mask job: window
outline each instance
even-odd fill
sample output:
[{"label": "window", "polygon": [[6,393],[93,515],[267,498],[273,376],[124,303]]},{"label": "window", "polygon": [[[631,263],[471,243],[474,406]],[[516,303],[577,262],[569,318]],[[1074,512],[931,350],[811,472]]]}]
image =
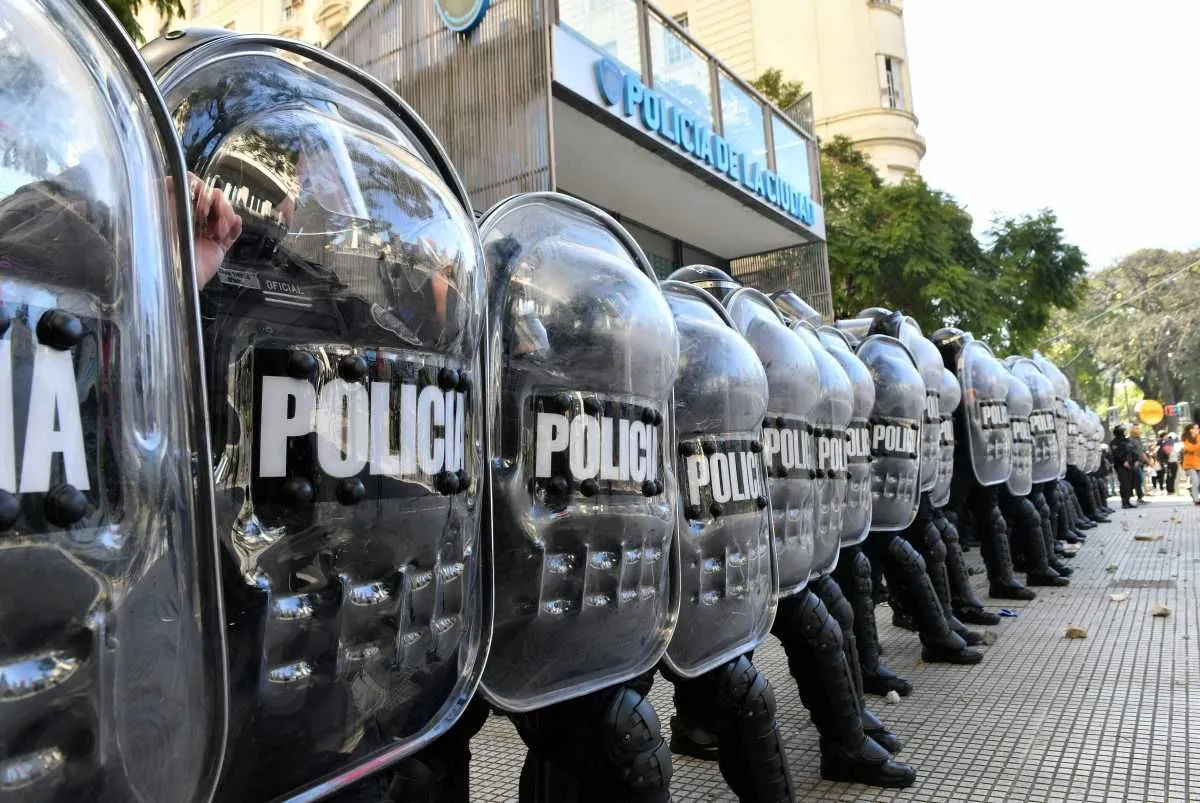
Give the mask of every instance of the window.
[{"label": "window", "polygon": [[[667,37],[666,48],[668,65],[676,65],[687,61],[689,54],[689,48],[684,41],[664,26],[664,32]],[[682,28],[686,30],[689,28],[689,21],[688,14],[684,12],[672,18]]]},{"label": "window", "polygon": [[881,88],[881,105],[886,108],[898,109],[903,110],[907,107],[904,89],[903,74],[903,61],[893,56],[878,54]]}]

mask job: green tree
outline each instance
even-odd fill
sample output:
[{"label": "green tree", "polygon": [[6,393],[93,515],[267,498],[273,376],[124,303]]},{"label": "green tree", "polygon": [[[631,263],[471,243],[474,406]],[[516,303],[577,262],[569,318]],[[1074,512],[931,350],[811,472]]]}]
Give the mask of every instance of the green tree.
[{"label": "green tree", "polygon": [[1054,309],[1077,304],[1086,264],[1078,248],[1065,242],[1052,212],[1045,210],[1036,215],[1013,219],[997,219],[982,244],[974,235],[972,219],[951,195],[930,187],[919,177],[910,177],[898,185],[885,184],[869,162],[845,137],[835,137],[821,147],[821,168],[831,280],[835,311],[839,317],[852,316],[865,307],[883,305],[912,315],[927,332],[948,325],[960,326],[987,342],[999,352],[1026,351],[1038,342],[1049,323]]},{"label": "green tree", "polygon": [[783,79],[782,71],[774,67],[764,72],[750,83],[780,109],[786,110],[805,95],[804,87],[802,82]]},{"label": "green tree", "polygon": [[145,41],[145,35],[137,21],[136,16],[144,4],[160,13],[164,17],[169,20],[176,17],[182,17],[184,13],[184,8],[181,0],[104,0],[134,41],[140,44]]},{"label": "green tree", "polygon": [[1108,404],[1113,403],[1112,392],[1117,384],[1128,379],[1148,398],[1166,402],[1200,400],[1200,297],[1200,251],[1178,252],[1149,249],[1138,251],[1092,276],[1078,308],[1056,315],[1052,326],[1054,346],[1064,353],[1083,353],[1107,381]]}]

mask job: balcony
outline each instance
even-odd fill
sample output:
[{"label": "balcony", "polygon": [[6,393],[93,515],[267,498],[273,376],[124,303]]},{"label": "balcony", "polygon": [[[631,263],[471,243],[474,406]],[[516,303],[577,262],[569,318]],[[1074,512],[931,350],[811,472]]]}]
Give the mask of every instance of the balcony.
[{"label": "balcony", "polygon": [[786,112],[779,109],[714,56],[673,19],[645,0],[552,0],[558,23],[599,51],[607,54],[640,77],[643,84],[665,95],[699,119],[710,122],[713,130],[753,160],[759,159],[794,188],[810,196],[815,203],[821,204],[818,149],[812,126],[811,98],[805,97]]}]

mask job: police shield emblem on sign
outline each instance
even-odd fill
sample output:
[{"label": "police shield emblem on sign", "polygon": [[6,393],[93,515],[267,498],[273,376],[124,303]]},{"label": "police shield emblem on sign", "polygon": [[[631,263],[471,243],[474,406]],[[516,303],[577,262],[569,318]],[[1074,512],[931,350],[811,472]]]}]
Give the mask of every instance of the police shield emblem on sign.
[{"label": "police shield emblem on sign", "polygon": [[795,322],[791,326],[804,341],[817,366],[820,384],[819,398],[810,415],[814,440],[817,492],[817,502],[814,536],[815,551],[811,577],[815,578],[835,569],[840,551],[849,476],[847,437],[854,401],[854,391],[848,376],[839,363],[826,349],[809,322]]},{"label": "police shield emblem on sign", "polygon": [[890,336],[877,334],[869,336],[858,345],[857,355],[870,372],[875,382],[875,401],[870,420],[872,518],[871,530],[884,532],[904,530],[915,518],[920,498],[920,442],[926,395],[926,387],[912,355],[900,341]]},{"label": "police shield emblem on sign", "polygon": [[677,565],[673,557],[678,514],[672,438],[672,392],[679,361],[679,340],[673,316],[640,249],[616,222],[590,205],[553,193],[532,193],[504,201],[482,217],[481,234],[493,281],[491,293],[495,363],[492,381],[502,397],[492,455],[497,591],[496,634],[482,686],[491,703],[511,712],[530,711],[620,683],[653,667],[666,649],[678,611]]},{"label": "police shield emblem on sign", "polygon": [[1006,481],[1012,469],[1012,433],[1007,405],[1009,376],[1008,372],[987,346],[962,330],[947,328],[935,333],[934,340],[943,355],[947,367],[954,371],[961,384],[963,398],[958,415],[962,425],[956,430],[966,441],[967,451],[975,478],[983,486],[997,485]]},{"label": "police shield emblem on sign", "polygon": [[210,799],[225,737],[224,658],[215,553],[211,546],[212,488],[205,443],[207,434],[185,170],[167,111],[135,48],[103,4],[78,0],[2,0],[0,15],[0,379],[0,799],[13,801],[138,800],[185,803]]},{"label": "police shield emblem on sign", "polygon": [[815,440],[811,417],[820,399],[819,368],[805,341],[793,331],[768,297],[753,288],[742,288],[729,295],[724,303],[738,331],[745,337],[760,359],[766,371],[769,389],[769,401],[763,426],[764,454],[780,580],[781,595],[788,596],[799,592],[807,586],[814,562],[817,497]]},{"label": "police shield emblem on sign", "polygon": [[1050,380],[1031,359],[1020,357],[1011,362],[1010,371],[1028,387],[1032,396],[1033,407],[1030,416],[1030,431],[1033,442],[1033,456],[1032,481],[1039,484],[1057,479],[1061,447],[1058,440],[1055,413],[1056,398],[1054,388]]},{"label": "police shield emblem on sign", "polygon": [[227,196],[241,220],[241,235],[201,297],[213,425],[218,532],[226,556],[225,597],[235,717],[220,794],[229,799],[265,799],[304,792],[320,782],[325,793],[353,779],[366,760],[379,767],[416,751],[454,723],[477,686],[491,628],[489,546],[479,533],[485,488],[483,451],[485,394],[481,349],[487,281],[477,233],[462,185],[426,127],[392,93],[358,71],[307,45],[266,37],[170,35],[150,46],[192,173]]},{"label": "police shield emblem on sign", "polygon": [[851,416],[847,428],[846,451],[846,468],[847,472],[846,499],[842,520],[841,546],[852,546],[862,542],[869,535],[872,512],[871,487],[871,435],[870,417],[875,401],[875,386],[870,372],[853,352],[849,341],[844,333],[831,327],[821,327],[819,334],[821,343],[842,368],[851,384],[853,395]]},{"label": "police shield emblem on sign", "polygon": [[1032,474],[1034,443],[1031,420],[1033,409],[1033,395],[1022,379],[1010,373],[1008,385],[1007,403],[1012,441],[1012,468],[1006,483],[1006,487],[1009,493],[1015,496],[1026,496],[1032,489]]},{"label": "police shield emblem on sign", "polygon": [[1056,365],[1041,355],[1038,351],[1034,351],[1031,359],[1050,381],[1055,393],[1055,423],[1058,446],[1058,479],[1064,478],[1067,470],[1068,430],[1070,417],[1066,408],[1066,402],[1070,395],[1070,385],[1068,379]]},{"label": "police shield emblem on sign", "polygon": [[954,473],[956,441],[954,427],[954,413],[961,403],[961,388],[955,374],[943,367],[942,372],[942,384],[939,396],[940,425],[939,432],[939,457],[936,483],[930,494],[930,501],[936,507],[943,507],[949,502]]},{"label": "police shield emblem on sign", "polygon": [[680,503],[684,520],[678,536],[681,585],[679,618],[664,660],[673,671],[685,677],[695,677],[752,650],[766,634],[772,621],[778,581],[774,566],[761,428],[767,405],[768,384],[760,361],[714,297],[701,289],[675,280],[660,285],[676,321],[681,345],[679,373],[675,383],[675,441]]}]

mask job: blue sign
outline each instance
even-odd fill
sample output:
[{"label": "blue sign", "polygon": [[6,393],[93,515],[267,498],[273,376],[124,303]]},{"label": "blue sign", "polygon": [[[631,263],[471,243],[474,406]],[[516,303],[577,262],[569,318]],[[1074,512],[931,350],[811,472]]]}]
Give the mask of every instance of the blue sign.
[{"label": "blue sign", "polygon": [[638,77],[622,68],[610,59],[604,58],[595,63],[595,72],[601,98],[609,106],[618,106],[624,117],[637,119],[643,129],[654,134],[705,165],[735,182],[764,201],[809,226],[815,224],[815,208],[809,195],[793,188],[790,184],[758,162],[751,162],[748,157],[707,125],[660,93],[645,86]]},{"label": "blue sign", "polygon": [[461,33],[468,33],[482,21],[487,12],[490,0],[434,0],[436,10],[446,26],[453,31]]}]

